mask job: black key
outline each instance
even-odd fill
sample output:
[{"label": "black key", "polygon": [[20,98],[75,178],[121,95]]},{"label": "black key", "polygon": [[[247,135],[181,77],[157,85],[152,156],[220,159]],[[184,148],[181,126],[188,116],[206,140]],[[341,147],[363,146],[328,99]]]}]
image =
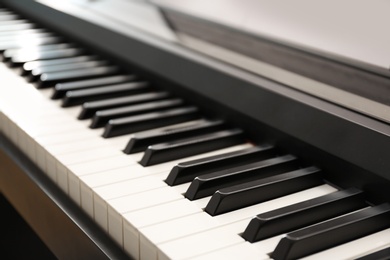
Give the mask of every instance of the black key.
[{"label": "black key", "polygon": [[149,146],[155,144],[164,143],[180,139],[191,137],[202,134],[211,133],[211,132],[221,130],[226,127],[223,121],[216,121],[200,120],[189,126],[177,127],[147,131],[148,132],[138,133],[131,138],[124,151],[127,154],[135,153],[143,151]]},{"label": "black key", "polygon": [[[158,100],[166,98],[170,96],[170,94],[166,92],[152,92],[152,93],[133,95],[124,97],[116,98],[101,100],[102,101],[87,102],[82,105],[82,110],[77,119],[85,119],[90,118],[94,115],[96,111],[113,108],[122,106],[129,105],[137,104],[150,101]],[[59,90],[65,91],[65,86]],[[57,85],[56,88],[57,91]]]},{"label": "black key", "polygon": [[57,59],[45,60],[33,61],[25,63],[22,68],[23,72],[22,71],[23,75],[30,73],[34,69],[42,67],[54,66],[62,64],[67,64],[81,62],[91,61],[97,59],[97,57],[95,56],[76,56],[76,57]]},{"label": "black key", "polygon": [[34,69],[31,71],[30,80],[33,81],[42,75],[43,73],[60,72],[72,70],[76,70],[90,68],[98,67],[100,66],[107,65],[108,61],[87,61],[85,62],[80,62],[63,64],[47,66],[41,67]]},{"label": "black key", "polygon": [[54,99],[58,99],[64,97],[66,92],[68,91],[84,89],[96,87],[101,86],[111,85],[121,83],[129,82],[133,81],[138,77],[135,75],[115,75],[117,76],[104,77],[85,80],[68,82],[66,83],[59,83],[55,85],[54,92],[51,98]]},{"label": "black key", "polygon": [[173,167],[170,173],[165,181],[170,186],[182,184],[183,183],[192,181],[195,177],[209,173],[244,165],[262,160],[268,159],[277,155],[277,153],[273,146],[268,145],[264,145],[251,148],[218,155],[200,159],[181,163]]},{"label": "black key", "polygon": [[390,247],[388,247],[383,249],[365,256],[357,258],[356,260],[389,260],[390,258]]},{"label": "black key", "polygon": [[70,91],[66,92],[66,94],[63,100],[62,106],[65,107],[79,105],[85,102],[115,97],[122,96],[130,94],[134,94],[146,91],[150,89],[148,83],[144,82],[136,82],[132,83],[127,83],[107,86],[85,89]]},{"label": "black key", "polygon": [[169,99],[167,100],[155,101],[134,105],[104,110],[97,111],[93,118],[91,123],[90,128],[96,128],[103,127],[109,120],[117,118],[121,118],[151,112],[181,106],[185,103],[182,99]]},{"label": "black key", "polygon": [[276,260],[281,260],[296,259],[345,243],[361,237],[366,236],[384,229],[390,227],[390,204],[386,203],[378,206],[368,208],[330,220],[298,230],[289,234],[281,240],[272,254],[271,257]]},{"label": "black key", "polygon": [[82,54],[84,50],[77,48],[68,48],[70,49],[55,50],[51,50],[45,51],[38,53],[30,53],[23,55],[25,54],[18,56],[14,56],[10,59],[8,63],[12,66],[17,66],[24,63],[31,61],[40,60],[55,59],[60,58],[71,57]]},{"label": "black key", "polygon": [[221,214],[249,206],[280,197],[309,188],[322,184],[323,184],[322,173],[318,168],[313,167],[303,169],[274,176],[237,185],[217,190],[213,195],[206,207],[205,211],[213,216]]},{"label": "black key", "polygon": [[291,155],[287,155],[279,157],[265,160],[233,168],[199,176],[194,179],[185,194],[185,197],[191,200],[199,199],[211,195],[220,189],[239,184],[268,177],[274,175],[298,169],[298,161],[296,157]]},{"label": "black key", "polygon": [[40,76],[39,83],[39,88],[50,87],[60,82],[65,82],[86,79],[94,77],[101,76],[112,75],[120,72],[120,68],[116,66],[101,66],[103,67],[90,68],[60,72],[55,72],[45,73]]},{"label": "black key", "polygon": [[250,242],[255,242],[267,238],[295,230],[335,217],[348,213],[367,206],[365,202],[363,192],[352,187],[351,189],[335,192],[316,198],[281,208],[258,215],[250,221],[248,226],[242,235],[244,239]]},{"label": "black key", "polygon": [[128,134],[160,127],[183,122],[195,119],[200,117],[198,109],[195,107],[190,106],[190,107],[179,108],[150,113],[129,117],[117,119],[110,120],[106,126],[103,135],[105,138]]},{"label": "black key", "polygon": [[243,143],[245,142],[245,137],[243,131],[240,129],[230,129],[232,130],[227,130],[180,140],[149,146],[145,152],[143,157],[139,163],[144,166],[149,166],[174,160],[223,148]]}]

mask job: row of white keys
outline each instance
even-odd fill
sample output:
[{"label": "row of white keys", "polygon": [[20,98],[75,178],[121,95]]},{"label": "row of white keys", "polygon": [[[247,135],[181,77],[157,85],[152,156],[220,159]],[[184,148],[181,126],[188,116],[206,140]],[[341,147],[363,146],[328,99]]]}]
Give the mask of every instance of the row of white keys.
[{"label": "row of white keys", "polygon": [[[74,150],[77,150],[77,145],[80,141],[93,137],[93,134],[86,132],[83,126],[74,123],[74,119],[70,118],[60,110],[56,113],[52,114],[57,108],[48,104],[46,107],[42,106],[42,110],[34,109],[29,109],[26,113],[26,108],[16,101],[13,107],[9,106],[6,108],[8,117],[11,118],[10,125],[13,127],[8,130],[12,133],[17,133],[14,141],[20,148],[24,150],[27,154],[44,172],[48,173],[51,178],[56,182],[56,172],[52,169],[48,170],[47,167],[45,157],[48,154],[44,146],[66,143],[73,143]],[[63,128],[54,126],[56,123],[67,125]],[[49,116],[45,116],[47,110],[50,111]],[[41,122],[39,121],[41,117],[45,119]],[[20,95],[25,94],[24,90]],[[60,119],[57,123],[55,119]],[[18,97],[11,97],[15,99]],[[25,118],[29,116],[31,118]]]},{"label": "row of white keys", "polygon": [[[154,186],[150,186],[150,182],[145,183],[148,184],[144,186],[149,188],[147,189],[149,189]],[[63,138],[63,136],[59,135],[55,135],[55,137]],[[175,195],[172,194],[172,198],[176,199],[174,198],[176,198]],[[111,216],[117,216],[115,214],[111,214]],[[86,173],[93,173],[93,171],[91,172],[86,171],[88,172]],[[95,166],[96,166],[95,162],[94,164],[93,162],[94,166]],[[111,225],[114,227],[115,227],[115,225]],[[112,229],[115,231],[115,228]],[[168,168],[172,168],[170,167],[172,166],[168,167]],[[65,139],[60,139],[63,140]],[[137,184],[136,186],[138,186]],[[44,140],[45,140],[45,139],[44,138]],[[47,142],[46,141],[46,143],[47,143]],[[50,143],[50,142],[49,141],[49,143]],[[61,142],[60,143],[61,145]],[[103,164],[104,166],[104,163]],[[138,166],[138,165],[137,164],[137,166]],[[140,166],[139,165],[139,167],[140,167]],[[97,167],[95,167],[95,168],[96,168]],[[99,167],[98,166],[98,168],[99,168]],[[157,172],[158,172],[158,171],[157,170]],[[144,181],[144,180],[143,179],[143,181]],[[171,193],[172,193],[172,192],[171,191]],[[169,197],[169,196],[168,195],[168,197]],[[120,234],[120,231],[119,232]],[[115,233],[115,232],[114,231],[114,233]]]},{"label": "row of white keys", "polygon": [[[60,133],[58,134],[57,135],[55,131],[53,132],[47,131],[51,134],[48,136],[41,137],[38,143],[42,148],[42,150],[47,150],[47,145],[52,145],[52,147],[56,147],[56,145],[64,145],[64,142],[69,142],[73,140],[73,138],[69,139],[63,138],[68,135],[66,134],[64,135]],[[76,176],[76,174],[70,175],[68,175],[68,178],[64,178],[65,180],[69,180],[69,184],[60,184],[64,181],[61,181],[61,175],[57,174],[57,176],[55,179],[65,191],[69,190],[71,197],[77,201],[74,196],[71,195],[78,192],[78,185],[73,185],[72,187],[72,182],[70,181],[72,177]],[[165,198],[169,200],[173,200],[179,198],[180,195],[171,191],[167,191],[171,188],[166,188],[167,192],[165,196]],[[66,156],[66,153],[64,157],[62,155],[63,161],[73,163],[78,162],[77,160],[73,161],[72,157],[74,157],[72,155]],[[80,172],[80,167],[83,168],[87,163],[81,163],[81,165],[77,165],[77,163],[76,164],[74,172],[77,172],[77,174],[83,173],[82,169]],[[151,180],[144,179],[142,182],[145,183],[145,187],[146,189],[150,189],[154,187],[155,186],[151,185]],[[109,159],[108,158],[106,164],[103,159],[99,161],[101,165],[101,166],[108,165],[108,161],[113,162]],[[102,170],[102,168],[94,162],[93,164],[93,168],[96,169]],[[87,175],[95,172],[97,170],[93,170],[91,171],[88,170],[84,173]],[[75,143],[79,141],[80,138],[83,138],[82,134],[81,137],[76,137],[75,142]],[[165,168],[170,169],[175,164],[172,164]],[[162,185],[167,185],[161,181],[160,181],[159,185],[164,184]],[[135,187],[139,186],[139,183],[135,182]],[[76,130],[80,131],[85,130],[82,128]],[[78,153],[80,154],[75,154],[81,156],[83,152]],[[69,154],[73,150],[68,150]],[[108,170],[108,168],[103,168],[103,170]],[[86,207],[91,208],[91,204]],[[113,216],[118,216],[115,214],[110,214]],[[52,154],[48,153],[50,156],[54,156]],[[61,133],[62,129],[58,128]],[[119,168],[121,165],[116,164]],[[121,186],[127,186],[122,184],[121,182]],[[141,188],[138,192],[142,192]],[[58,115],[54,114],[55,118]],[[211,153],[207,155],[211,155],[214,153]],[[75,120],[72,117],[71,120]],[[191,159],[194,159],[198,157],[195,157]],[[156,170],[157,173],[160,170]],[[134,185],[132,186],[128,186],[130,187],[134,187]],[[111,229],[115,231],[115,228]],[[39,157],[37,158],[41,157],[43,156],[37,156]],[[56,140],[60,140],[61,141],[56,141]],[[74,192],[72,193],[72,191],[76,191]],[[164,194],[166,193],[162,193],[162,195]],[[136,165],[139,167],[141,166]],[[46,167],[49,168],[50,170],[50,167]],[[89,170],[89,167],[85,167],[88,168]],[[168,173],[164,174],[167,175]],[[116,195],[120,196],[119,194]],[[156,203],[152,204],[155,205]],[[50,125],[47,126],[50,127]],[[74,187],[74,189],[71,188]],[[158,197],[161,198],[161,196]],[[96,215],[99,216],[99,214]],[[103,221],[106,222],[106,220]],[[55,141],[50,141],[53,140]],[[224,151],[227,152],[229,151]],[[95,204],[96,206],[96,201]],[[114,226],[116,225],[111,225]],[[121,233],[123,232],[118,232]]]},{"label": "row of white keys", "polygon": [[[131,160],[131,156],[127,156],[120,152],[117,142],[110,141],[105,143],[100,136],[95,136],[92,130],[86,129],[83,124],[79,124],[76,120],[38,93],[32,85],[28,84],[21,78],[6,68],[4,68],[5,75],[12,83],[12,91],[7,96],[13,100],[7,110],[7,114],[12,118],[12,128],[11,133],[18,132],[14,139],[16,144],[29,154],[31,159],[58,184],[66,193],[70,192],[71,197],[78,203],[77,195],[79,187],[73,185],[68,179],[72,180],[72,176],[66,167],[74,166],[74,172],[80,171],[86,174],[134,164],[136,162]],[[82,164],[86,161],[100,159],[104,154],[107,157],[111,156],[122,157],[111,160],[104,159],[94,163],[92,168],[88,163]],[[65,130],[60,127],[55,127],[55,123],[53,124],[52,119],[61,119],[57,121],[63,125],[68,125]],[[55,149],[64,144],[68,145],[66,151],[69,156],[64,156],[64,150]],[[91,153],[89,148],[94,146],[104,148]],[[26,112],[26,107],[22,104],[27,104],[32,107],[28,114]],[[47,122],[37,122],[37,118],[42,119]],[[107,147],[106,143],[111,143],[112,148]],[[75,154],[73,152],[78,150],[82,151]],[[84,149],[78,148],[80,143]],[[124,146],[122,139],[120,146]],[[79,162],[79,165],[72,165]],[[29,101],[25,103],[25,98]],[[26,143],[28,147],[23,147]],[[128,136],[125,140],[129,140]]]},{"label": "row of white keys", "polygon": [[[114,140],[121,139],[120,142],[111,142],[112,138],[106,141],[114,144],[115,149],[105,153],[112,154],[117,154],[126,159],[117,159],[113,161],[109,159],[99,160],[98,166],[94,161],[76,164],[74,165],[62,164],[64,157],[60,158],[54,158],[54,155],[61,154],[61,151],[58,151],[57,147],[65,144],[69,144],[69,142],[74,142],[74,149],[69,149],[66,151],[68,155],[64,160],[76,163],[78,158],[82,158],[83,150],[77,153],[72,155],[71,152],[78,150],[78,143],[83,138],[82,147],[87,148],[84,143],[92,143],[91,147],[95,146],[99,147],[102,142],[100,136],[97,140],[90,132],[93,130],[84,129],[82,125],[76,125],[77,133],[58,133],[47,131],[51,134],[42,136],[36,140],[38,143],[35,148],[37,155],[36,154],[37,159],[36,160],[43,170],[51,172],[55,171],[54,167],[55,159],[59,159],[57,161],[56,177],[53,178],[65,192],[75,191],[76,196],[70,196],[77,202],[79,202],[77,191],[79,191],[77,177],[101,171],[114,169],[111,165],[115,165],[116,168],[133,165],[140,157],[135,158],[135,160],[130,162],[129,158],[134,157],[135,156],[124,155],[118,151],[130,138],[129,136],[114,138]],[[93,158],[89,151],[85,152],[86,161]],[[28,84],[23,84],[28,86],[29,90],[33,92],[37,91]],[[102,155],[97,152],[94,159],[99,159]],[[175,164],[167,164],[170,165],[162,169],[169,169]],[[161,172],[162,170],[155,170],[156,167],[150,167],[156,172]],[[42,112],[45,114],[47,110],[45,108]],[[55,112],[49,112],[54,113],[54,117],[58,116]],[[72,117],[66,120],[73,121]],[[60,127],[58,131],[63,131]],[[76,161],[72,160],[77,157]],[[46,100],[42,100],[43,104]],[[61,121],[67,122],[65,119]],[[141,167],[138,167],[137,172]],[[72,185],[73,182],[77,185]]]},{"label": "row of white keys", "polygon": [[[124,235],[125,241],[138,241],[140,250],[138,256],[130,252],[133,257],[144,259],[156,259],[163,258],[182,259],[196,256],[202,253],[202,248],[206,251],[211,251],[224,248],[230,244],[243,243],[245,242],[238,234],[244,231],[250,219],[258,214],[305,200],[324,195],[336,190],[328,185],[323,185],[317,187],[286,196],[280,198],[242,209],[221,215],[212,217],[203,211],[182,217],[166,221],[161,223],[158,218],[159,214],[151,209],[145,211],[152,216],[144,216],[149,222],[132,222],[134,214],[139,220],[141,217],[138,212],[125,214]],[[223,243],[209,243],[213,240],[213,236],[215,239],[223,237]],[[135,246],[125,244],[123,248],[127,251]],[[257,251],[257,255],[264,255],[269,252],[263,249],[263,252]],[[155,208],[161,210],[162,205]],[[133,227],[134,223],[140,225]],[[210,236],[207,240],[203,238]],[[134,231],[137,230],[138,234]]]},{"label": "row of white keys", "polygon": [[[110,171],[101,172],[98,177],[99,182],[95,184],[95,180],[94,176],[81,176],[81,186],[85,188],[81,190],[87,190],[86,197],[90,197],[90,193],[86,187],[87,185],[91,189],[93,196],[93,201],[94,217],[97,222],[104,230],[108,230],[108,212],[111,209],[111,216],[116,216],[126,210],[127,204],[125,200],[120,199],[115,209],[113,208],[109,208],[108,202],[121,197],[125,198],[134,194],[158,188],[168,187],[164,180],[169,173],[170,169],[178,163],[184,161],[192,160],[247,148],[251,146],[250,144],[244,144],[231,147],[186,158],[148,167],[143,167],[139,164],[135,164],[129,167],[124,167],[121,173],[118,168],[117,176],[121,177],[128,172],[128,178],[119,182],[116,181],[116,175],[112,179]],[[171,189],[180,194],[176,189],[169,187]],[[121,235],[118,243],[122,244]],[[119,225],[122,226],[122,222],[120,217]],[[81,194],[82,201],[84,194]]]}]

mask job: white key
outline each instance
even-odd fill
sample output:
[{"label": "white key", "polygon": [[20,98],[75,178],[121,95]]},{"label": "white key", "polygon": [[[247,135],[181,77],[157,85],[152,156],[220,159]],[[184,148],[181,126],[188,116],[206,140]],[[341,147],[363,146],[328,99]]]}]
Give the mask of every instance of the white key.
[{"label": "white key", "polygon": [[224,226],[223,226],[178,239],[159,245],[158,259],[184,259],[214,251],[218,249],[229,247],[238,244],[244,243],[246,241],[240,236],[238,234],[243,231],[248,224],[248,220],[246,219]]},{"label": "white key", "polygon": [[202,210],[185,198],[180,200],[176,200],[171,202],[148,208],[127,213],[123,214],[123,230],[124,250],[128,253],[134,258],[139,259],[139,251],[140,245],[139,230],[140,228],[178,218],[196,213],[202,212]]},{"label": "white key", "polygon": [[123,231],[122,215],[125,213],[134,211],[150,207],[177,200],[184,199],[182,195],[177,193],[177,192],[169,187],[163,187],[156,189],[123,197],[122,197],[107,201],[109,206],[108,209],[108,231],[109,233],[119,245],[123,245]]},{"label": "white key", "polygon": [[81,176],[93,173],[104,171],[109,171],[109,170],[127,166],[134,164],[135,162],[130,160],[123,154],[118,155],[110,158],[106,158],[100,159],[96,161],[91,161],[77,164],[67,165],[68,171],[67,170],[68,181],[69,195],[77,204],[81,205],[80,188],[80,181],[79,176]]},{"label": "white key", "polygon": [[[214,251],[201,255],[189,259],[194,260],[213,260],[217,259],[232,260],[242,259],[249,260],[268,260],[270,259],[268,255],[261,255],[252,247],[250,243],[247,242],[234,245],[233,246]],[[168,259],[159,255],[159,260],[163,260]]]},{"label": "white key", "polygon": [[117,198],[123,196],[137,193],[149,190],[156,188],[167,186],[167,184],[159,180],[149,176],[132,180],[122,181],[124,182],[104,186],[94,189],[94,217],[96,221],[104,230],[108,230],[108,212],[107,201],[110,199]]}]

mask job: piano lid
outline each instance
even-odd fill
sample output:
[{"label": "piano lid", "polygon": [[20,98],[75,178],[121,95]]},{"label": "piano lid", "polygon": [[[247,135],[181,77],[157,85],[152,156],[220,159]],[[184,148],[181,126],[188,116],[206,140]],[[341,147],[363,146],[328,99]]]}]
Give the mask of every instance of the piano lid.
[{"label": "piano lid", "polygon": [[[125,34],[129,26],[166,40],[177,43],[207,55],[284,84],[291,87],[386,122],[390,122],[390,40],[390,36],[386,32],[387,11],[390,6],[389,1],[355,1],[351,0],[318,2],[300,0],[291,2],[268,0],[246,0],[242,1],[222,0],[208,1],[204,0],[190,1],[160,0],[147,1],[139,0],[77,0],[57,1],[39,0],[53,7]],[[172,29],[168,28],[167,21]]]}]

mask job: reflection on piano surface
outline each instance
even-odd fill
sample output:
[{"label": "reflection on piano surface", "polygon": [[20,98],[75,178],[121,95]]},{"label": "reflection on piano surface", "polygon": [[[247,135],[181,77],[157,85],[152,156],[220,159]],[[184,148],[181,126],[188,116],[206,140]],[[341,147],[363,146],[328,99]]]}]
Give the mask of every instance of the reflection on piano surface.
[{"label": "reflection on piano surface", "polygon": [[[284,78],[277,82],[222,62],[179,45],[177,39],[197,50],[201,46],[231,55],[232,45],[214,47],[219,38],[209,38],[206,31],[188,31],[203,26],[204,21],[164,5],[164,15],[178,32],[178,39],[169,31],[162,32],[169,40],[157,38],[107,16],[111,8],[123,13],[124,7],[133,5],[143,8],[143,2],[113,1],[111,6],[107,1],[69,1],[63,4],[54,3],[46,5],[30,0],[11,1],[3,0],[0,7],[0,50],[2,54],[0,97],[1,162],[0,189],[59,258],[75,258],[197,259],[385,259],[389,256],[390,238],[390,164],[387,154],[390,147],[388,115],[382,112],[362,111],[360,105],[330,101],[326,97],[288,85]],[[372,87],[384,92],[389,80],[386,71],[334,56],[318,58],[320,53],[271,41],[280,50],[284,48],[298,60],[310,62],[301,68],[305,77],[313,75],[312,83],[318,79],[316,73],[309,75],[307,67],[323,66],[325,74],[332,70],[354,73],[372,83],[380,77],[380,84]],[[378,97],[371,99],[359,87],[349,91],[360,101],[388,110],[387,100]],[[208,22],[210,32],[217,29],[221,32],[225,27]],[[265,40],[260,36],[253,44],[262,44]],[[271,59],[270,64],[277,67],[282,65]],[[336,73],[336,82],[344,76]],[[285,61],[283,70],[291,69]],[[240,38],[249,35],[236,32]],[[236,58],[243,60],[240,52]]]}]

